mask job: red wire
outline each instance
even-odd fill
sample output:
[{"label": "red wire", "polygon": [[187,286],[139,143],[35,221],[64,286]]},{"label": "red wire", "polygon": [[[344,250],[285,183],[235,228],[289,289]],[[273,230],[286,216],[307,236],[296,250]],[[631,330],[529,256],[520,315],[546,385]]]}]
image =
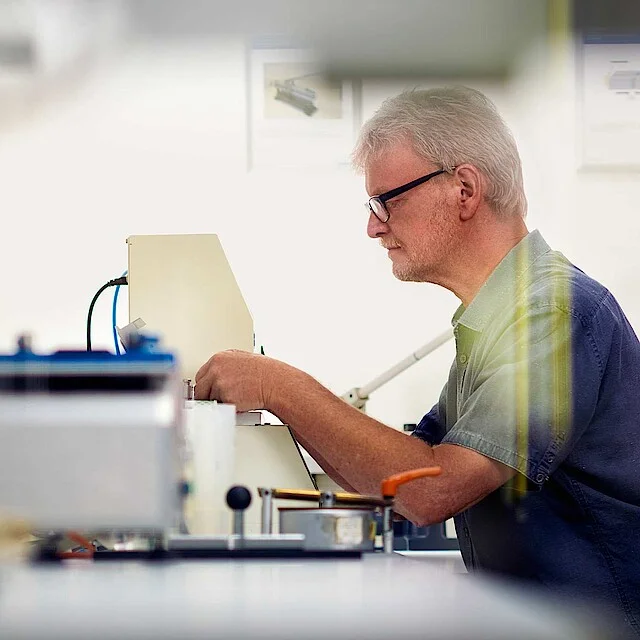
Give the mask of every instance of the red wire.
[{"label": "red wire", "polygon": [[77,552],[70,551],[66,552],[62,552],[58,554],[58,557],[62,559],[71,559],[75,558],[84,559],[92,559],[92,554],[84,552]]},{"label": "red wire", "polygon": [[64,559],[73,558],[79,558],[90,559],[93,557],[94,547],[92,543],[86,538],[80,534],[74,531],[67,532],[67,537],[75,542],[85,548],[86,551],[79,552],[69,551],[60,553],[59,557]]}]

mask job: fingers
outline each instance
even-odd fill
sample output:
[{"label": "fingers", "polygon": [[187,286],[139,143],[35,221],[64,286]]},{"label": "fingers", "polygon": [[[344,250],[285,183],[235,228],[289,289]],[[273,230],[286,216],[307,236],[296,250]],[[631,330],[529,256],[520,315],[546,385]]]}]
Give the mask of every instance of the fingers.
[{"label": "fingers", "polygon": [[222,354],[228,353],[232,353],[236,352],[241,353],[237,350],[225,350],[227,351],[218,352],[214,354],[208,359],[206,363],[202,365],[196,374],[195,379],[197,384],[200,380],[200,379],[207,376],[214,366],[214,361],[221,362],[221,358],[224,363],[224,357]]},{"label": "fingers", "polygon": [[195,379],[196,383],[198,383],[200,379],[206,375],[210,368],[214,356],[211,356],[206,363],[202,365],[196,374]]},{"label": "fingers", "polygon": [[194,391],[194,396],[195,400],[209,400],[211,392],[212,385],[210,380],[206,378],[203,378],[197,382]]},{"label": "fingers", "polygon": [[217,354],[213,354],[204,365],[202,365],[196,374],[195,379],[196,383],[194,393],[194,398],[197,400],[206,400],[213,399],[213,388],[215,379],[214,364],[214,360]]},{"label": "fingers", "polygon": [[194,393],[194,398],[197,400],[205,400],[220,399],[216,394],[218,390],[216,382],[217,376],[213,363],[208,364],[210,365],[201,368],[199,372],[199,377],[196,378],[196,383]]},{"label": "fingers", "polygon": [[238,387],[237,373],[239,369],[246,371],[252,354],[239,350],[228,350],[214,354],[199,370],[195,377],[196,384],[194,398],[198,400],[217,400],[222,402],[227,400],[231,402]]}]

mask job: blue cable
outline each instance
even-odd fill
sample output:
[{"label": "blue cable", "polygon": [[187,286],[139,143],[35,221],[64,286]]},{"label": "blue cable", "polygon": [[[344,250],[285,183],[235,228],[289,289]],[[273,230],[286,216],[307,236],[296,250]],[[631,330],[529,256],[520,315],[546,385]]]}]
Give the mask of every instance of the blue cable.
[{"label": "blue cable", "polygon": [[[116,355],[121,355],[119,343],[119,337],[117,331],[117,317],[116,319],[117,311],[117,303],[120,287],[122,285],[116,285],[114,292],[112,310],[112,327],[115,349]],[[121,276],[125,276],[129,273],[126,270]]]}]

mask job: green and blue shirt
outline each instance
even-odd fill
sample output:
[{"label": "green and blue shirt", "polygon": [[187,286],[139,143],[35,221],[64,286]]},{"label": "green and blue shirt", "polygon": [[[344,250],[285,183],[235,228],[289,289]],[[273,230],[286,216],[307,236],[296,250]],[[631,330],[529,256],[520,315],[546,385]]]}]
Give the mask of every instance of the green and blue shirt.
[{"label": "green and blue shirt", "polygon": [[463,559],[470,570],[484,570],[543,585],[585,601],[593,600],[608,605],[636,631],[640,633],[640,344],[621,308],[608,290],[575,267],[560,253],[552,250],[536,230],[514,247],[495,269],[468,307],[460,307],[452,320],[456,342],[456,357],[438,403],[422,420],[413,434],[432,444],[449,443],[469,448],[517,470],[513,480],[454,518]]}]

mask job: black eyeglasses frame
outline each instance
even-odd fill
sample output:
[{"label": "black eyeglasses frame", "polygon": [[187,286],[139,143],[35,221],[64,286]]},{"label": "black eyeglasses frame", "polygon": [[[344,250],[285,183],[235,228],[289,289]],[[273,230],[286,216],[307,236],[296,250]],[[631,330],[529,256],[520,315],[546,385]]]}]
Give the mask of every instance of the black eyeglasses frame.
[{"label": "black eyeglasses frame", "polygon": [[400,186],[390,190],[382,194],[370,197],[366,204],[369,210],[380,222],[385,223],[390,219],[390,213],[386,206],[386,202],[418,186],[427,182],[433,178],[446,172],[452,171],[455,167],[448,169],[441,169],[420,177]]}]

